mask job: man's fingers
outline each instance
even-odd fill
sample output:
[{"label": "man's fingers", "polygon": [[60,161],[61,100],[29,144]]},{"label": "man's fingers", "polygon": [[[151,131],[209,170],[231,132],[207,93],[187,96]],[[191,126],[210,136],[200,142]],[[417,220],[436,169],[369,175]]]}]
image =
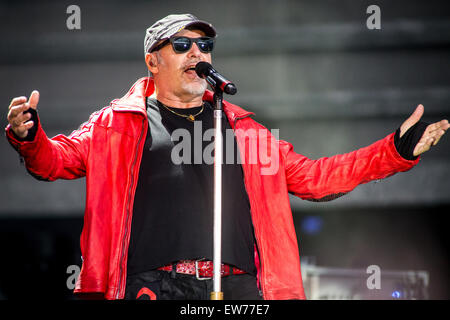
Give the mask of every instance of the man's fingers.
[{"label": "man's fingers", "polygon": [[432,146],[438,145],[437,144],[443,135],[444,135],[445,131],[442,131],[442,133],[440,133],[437,135],[436,135],[432,144]]},{"label": "man's fingers", "polygon": [[432,138],[427,138],[417,144],[412,155],[417,156],[427,151],[431,148],[431,144],[433,143],[434,139]]},{"label": "man's fingers", "polygon": [[12,99],[8,109],[12,109],[11,108],[20,104],[22,104],[26,102],[27,100],[27,98],[23,96],[19,97],[17,97]]},{"label": "man's fingers", "polygon": [[434,146],[438,143],[441,138],[446,132],[450,127],[450,124],[447,122],[449,121],[445,119],[428,126],[424,134],[425,137],[432,137],[434,140],[432,144]]},{"label": "man's fingers", "polygon": [[17,117],[15,117],[11,119],[10,123],[13,128],[17,128],[24,124],[24,122],[28,121],[31,117],[29,114],[24,114],[26,115],[21,115]]},{"label": "man's fingers", "polygon": [[30,121],[24,123],[24,127],[27,131],[33,127],[34,123],[31,119]]},{"label": "man's fingers", "polygon": [[32,116],[29,112],[23,113],[30,108],[36,109],[39,99],[39,92],[35,89],[31,94],[27,103],[27,97],[17,97],[12,99],[9,107],[9,111],[7,117],[12,129],[16,135],[22,138],[26,137],[28,133],[28,130],[32,128],[35,123],[31,120]]},{"label": "man's fingers", "polygon": [[439,124],[439,128],[445,131],[449,129],[450,128],[450,124],[447,119],[445,119],[438,122]]},{"label": "man's fingers", "polygon": [[444,129],[439,129],[441,130],[435,131],[435,134],[433,136],[434,140],[432,145],[434,146],[437,145],[437,144],[441,138],[446,132]]},{"label": "man's fingers", "polygon": [[12,120],[14,118],[19,116],[20,114],[29,109],[29,107],[30,107],[28,103],[24,103],[19,105],[11,107],[11,108],[8,115],[8,120]]},{"label": "man's fingers", "polygon": [[[22,104],[27,104],[27,107],[25,110],[29,108],[30,107],[34,109],[36,109],[39,101],[39,93],[37,90],[33,90],[27,103],[27,97],[23,96],[13,98],[8,108],[10,110],[17,106],[24,105]],[[20,111],[21,112],[24,110]]]},{"label": "man's fingers", "polygon": [[428,141],[429,139],[433,139],[433,145],[436,145],[440,138],[445,134],[445,130],[439,128],[435,130],[430,132],[428,132],[426,131],[423,135],[421,139],[421,140]]},{"label": "man's fingers", "polygon": [[414,156],[417,156],[427,151],[433,146],[437,145],[440,140],[445,133],[446,133],[446,129],[448,129],[448,122],[447,124],[443,123],[445,125],[441,128],[435,130],[430,133],[431,132],[425,132],[418,144],[416,146],[413,153]]},{"label": "man's fingers", "polygon": [[36,90],[35,90],[31,93],[30,97],[29,102],[31,108],[36,109],[39,101],[39,92]]},{"label": "man's fingers", "polygon": [[406,131],[420,120],[424,112],[424,108],[422,104],[419,104],[409,118],[401,125],[400,130],[400,137],[404,136],[403,135]]},{"label": "man's fingers", "polygon": [[432,133],[432,132],[440,130],[445,130],[445,131],[450,127],[450,123],[449,125],[448,120],[445,119],[440,121],[429,125],[425,131],[428,133]]},{"label": "man's fingers", "polygon": [[414,118],[416,121],[416,122],[420,120],[424,113],[424,106],[421,104],[419,104],[416,108],[414,112],[413,113],[410,118]]},{"label": "man's fingers", "polygon": [[429,138],[422,147],[421,149],[421,153],[423,153],[429,150],[430,149],[432,144],[434,140],[433,138]]},{"label": "man's fingers", "polygon": [[28,110],[30,106],[29,106],[28,102],[20,105],[12,107],[8,115],[8,121],[10,124],[12,129],[16,135],[22,138],[27,136],[29,129],[34,126],[34,121],[29,121],[32,116],[30,113],[23,113],[24,110]]},{"label": "man's fingers", "polygon": [[32,115],[29,113],[22,113],[18,115],[15,120],[20,125],[29,120],[30,118],[31,120]]},{"label": "man's fingers", "polygon": [[29,130],[33,127],[34,123],[31,119],[30,121],[24,120],[27,122],[25,122],[13,127],[12,128],[15,134],[21,138],[23,138],[27,136]]}]

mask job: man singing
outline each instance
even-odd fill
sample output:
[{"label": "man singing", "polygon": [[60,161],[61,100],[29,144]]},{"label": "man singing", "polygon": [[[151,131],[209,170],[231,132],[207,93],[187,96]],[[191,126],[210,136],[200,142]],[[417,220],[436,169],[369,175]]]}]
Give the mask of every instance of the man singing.
[{"label": "man singing", "polygon": [[[49,139],[41,126],[37,112],[39,93],[34,90],[29,98],[19,97],[12,99],[8,114],[7,139],[24,159],[28,172],[40,180],[73,179],[86,176],[86,205],[83,230],[81,236],[82,269],[74,291],[78,295],[108,299],[208,299],[212,288],[213,165],[203,157],[212,140],[202,139],[213,126],[213,93],[207,90],[207,82],[196,74],[195,65],[202,61],[210,63],[216,35],[215,27],[188,14],[166,16],[147,29],[144,44],[146,65],[152,76],[139,79],[122,98],[113,100],[110,105],[92,114],[89,120],[69,136],[59,135]],[[420,104],[410,117],[393,133],[367,147],[345,154],[313,160],[294,152],[292,145],[276,138],[264,127],[252,119],[252,113],[224,100],[222,129],[223,137],[232,137],[225,143],[233,147],[224,149],[223,159],[234,159],[223,164],[222,287],[225,299],[304,299],[297,242],[288,193],[313,201],[329,201],[349,192],[360,184],[409,170],[419,162],[419,155],[436,145],[450,125],[446,119],[429,125],[419,121],[425,109]],[[180,151],[181,136],[195,139]],[[275,163],[274,170],[263,171]],[[256,149],[248,146],[257,140]]]}]

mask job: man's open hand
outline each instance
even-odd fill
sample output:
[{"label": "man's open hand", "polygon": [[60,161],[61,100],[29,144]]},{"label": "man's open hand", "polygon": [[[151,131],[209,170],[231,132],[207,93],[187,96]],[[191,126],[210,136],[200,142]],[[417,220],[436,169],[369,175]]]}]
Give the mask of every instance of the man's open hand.
[{"label": "man's open hand", "polygon": [[39,99],[39,92],[35,90],[31,93],[29,100],[25,97],[19,97],[13,98],[10,104],[8,113],[7,118],[13,132],[20,138],[25,138],[28,134],[28,130],[33,127],[34,123],[31,119],[32,115],[28,113],[23,114],[30,108],[32,108],[36,110]]},{"label": "man's open hand", "polygon": [[[429,150],[431,147],[436,145],[449,127],[450,127],[448,120],[442,120],[429,125],[428,125],[426,129],[421,138],[415,147],[413,153],[414,156],[417,156]],[[402,137],[407,130],[418,122],[421,118],[424,112],[424,107],[420,104],[409,118],[401,125],[400,130],[400,137]]]}]

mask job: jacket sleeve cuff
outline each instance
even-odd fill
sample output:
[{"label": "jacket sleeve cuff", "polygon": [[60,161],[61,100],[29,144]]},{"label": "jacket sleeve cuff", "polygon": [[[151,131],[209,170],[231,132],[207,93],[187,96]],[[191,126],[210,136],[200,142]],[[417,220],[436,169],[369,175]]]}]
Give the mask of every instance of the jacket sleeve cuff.
[{"label": "jacket sleeve cuff", "polygon": [[42,138],[46,136],[41,126],[38,127],[34,138],[30,141],[22,140],[16,136],[10,126],[9,124],[5,130],[6,137],[11,146],[19,153],[19,155],[25,159],[29,156],[32,156],[38,150],[41,143],[42,142]]},{"label": "jacket sleeve cuff", "polygon": [[12,129],[10,124],[9,123],[5,129],[6,138],[13,147],[15,149],[19,152],[19,147],[27,143],[34,143],[36,139],[38,130],[39,130],[40,124],[39,118],[36,110],[30,108],[31,110],[29,111],[32,115],[31,119],[34,123],[32,128],[28,130],[28,134],[25,138],[21,138],[16,135]]},{"label": "jacket sleeve cuff", "polygon": [[395,136],[396,132],[395,132],[388,136],[389,142],[389,151],[393,159],[397,160],[399,164],[404,164],[406,168],[405,169],[400,171],[405,171],[410,169],[416,165],[417,165],[420,160],[420,155],[415,158],[416,159],[410,160],[409,160],[405,158],[400,154],[395,145]]}]

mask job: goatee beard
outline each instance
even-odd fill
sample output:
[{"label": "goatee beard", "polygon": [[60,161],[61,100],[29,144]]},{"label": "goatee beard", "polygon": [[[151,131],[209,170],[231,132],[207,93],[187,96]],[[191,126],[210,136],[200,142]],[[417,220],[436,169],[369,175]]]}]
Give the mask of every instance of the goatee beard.
[{"label": "goatee beard", "polygon": [[182,84],[182,88],[185,92],[190,94],[193,95],[199,96],[200,94],[202,97],[207,88],[207,84],[206,80],[202,79],[200,81],[193,83],[184,83]]}]

